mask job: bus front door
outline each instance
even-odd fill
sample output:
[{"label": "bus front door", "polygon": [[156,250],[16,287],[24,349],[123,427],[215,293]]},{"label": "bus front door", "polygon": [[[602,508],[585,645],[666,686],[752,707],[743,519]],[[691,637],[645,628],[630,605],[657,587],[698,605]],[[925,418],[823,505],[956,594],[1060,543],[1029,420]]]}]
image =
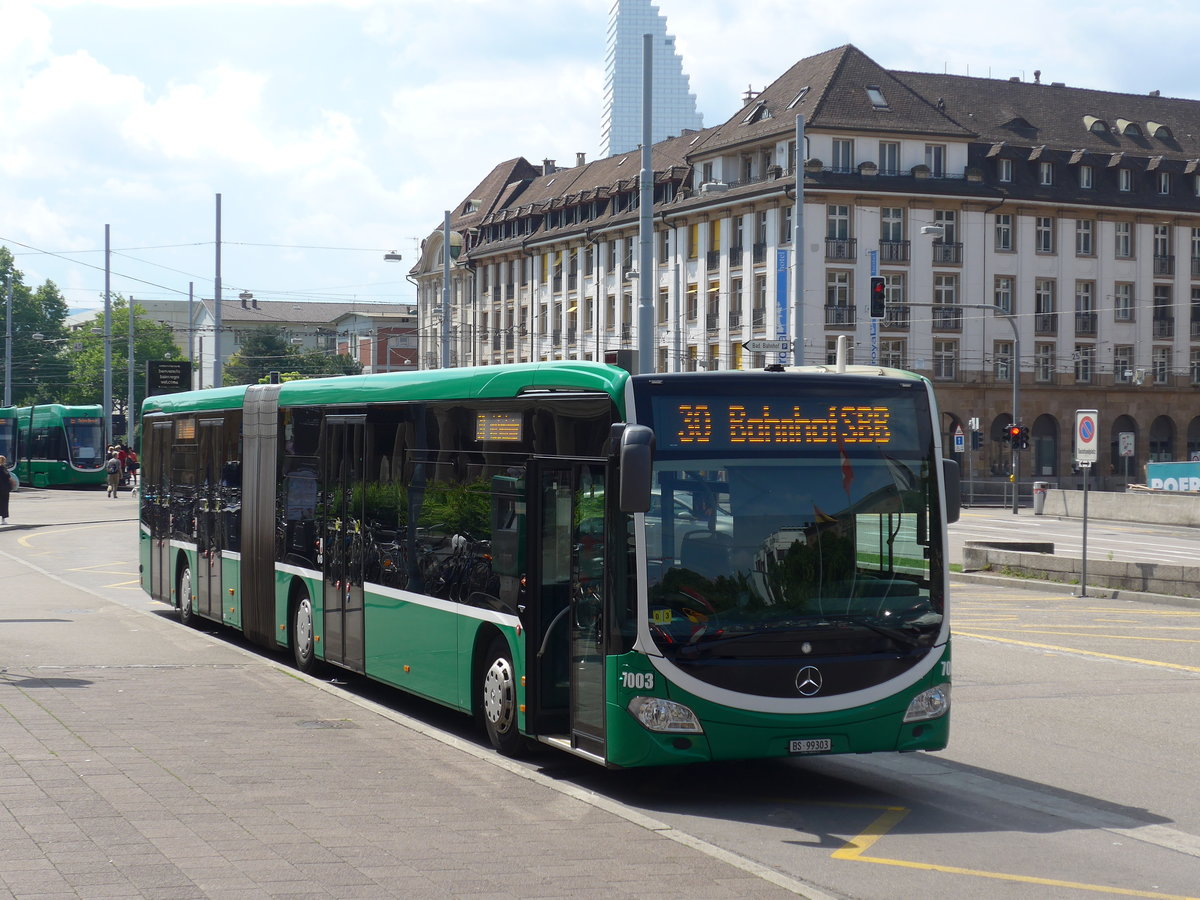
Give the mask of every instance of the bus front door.
[{"label": "bus front door", "polygon": [[365,416],[327,416],[326,421],[323,490],[324,523],[323,529],[324,610],[322,643],[326,660],[358,672],[365,671],[363,564],[365,534],[362,519],[365,489],[363,481]]},{"label": "bus front door", "polygon": [[571,747],[602,758],[605,752],[604,691],[604,492],[605,466],[598,461],[567,463],[548,460],[540,470],[538,502],[539,529],[533,552],[537,561],[537,591],[532,620],[536,639],[531,648],[536,685],[534,690],[535,730],[558,732],[564,724],[569,728]]}]

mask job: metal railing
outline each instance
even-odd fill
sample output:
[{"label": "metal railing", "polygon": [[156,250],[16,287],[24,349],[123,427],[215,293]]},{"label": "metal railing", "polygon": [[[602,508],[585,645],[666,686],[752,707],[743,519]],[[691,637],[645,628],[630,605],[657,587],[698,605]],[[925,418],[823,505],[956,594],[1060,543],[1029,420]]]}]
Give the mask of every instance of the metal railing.
[{"label": "metal railing", "polygon": [[879,245],[879,263],[907,263],[910,259],[910,241],[884,241],[880,240]]},{"label": "metal railing", "polygon": [[956,242],[944,242],[934,241],[932,244],[933,264],[961,264],[962,260],[962,251],[963,247],[962,243]]}]

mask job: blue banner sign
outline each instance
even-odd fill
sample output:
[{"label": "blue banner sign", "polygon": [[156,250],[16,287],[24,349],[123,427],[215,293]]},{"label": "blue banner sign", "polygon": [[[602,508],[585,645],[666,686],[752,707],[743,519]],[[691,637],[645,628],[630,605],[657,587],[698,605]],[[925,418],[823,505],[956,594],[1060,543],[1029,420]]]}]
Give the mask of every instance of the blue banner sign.
[{"label": "blue banner sign", "polygon": [[1200,492],[1200,462],[1147,463],[1147,485],[1152,489],[1185,492]]}]

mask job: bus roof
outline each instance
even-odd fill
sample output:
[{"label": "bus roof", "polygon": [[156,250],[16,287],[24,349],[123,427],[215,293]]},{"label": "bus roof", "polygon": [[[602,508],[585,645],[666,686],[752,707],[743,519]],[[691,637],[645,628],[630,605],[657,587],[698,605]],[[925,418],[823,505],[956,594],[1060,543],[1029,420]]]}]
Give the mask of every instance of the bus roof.
[{"label": "bus roof", "polygon": [[[281,407],[316,405],[352,405],[403,400],[433,400],[503,398],[539,390],[596,391],[608,394],[620,409],[624,406],[623,390],[630,373],[615,366],[587,361],[550,361],[537,363],[456,368],[295,380],[281,385],[279,403]],[[217,410],[242,407],[247,385],[151,396],[143,403],[143,413]]]}]

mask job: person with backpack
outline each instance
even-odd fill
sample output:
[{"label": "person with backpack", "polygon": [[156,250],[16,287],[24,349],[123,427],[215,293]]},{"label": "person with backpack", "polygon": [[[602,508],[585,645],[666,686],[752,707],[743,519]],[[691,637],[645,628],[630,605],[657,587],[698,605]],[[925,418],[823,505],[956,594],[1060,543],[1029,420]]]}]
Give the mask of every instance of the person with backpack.
[{"label": "person with backpack", "polygon": [[105,467],[107,475],[107,495],[115,498],[119,496],[119,490],[122,474],[122,468],[121,463],[114,448],[110,448]]}]

